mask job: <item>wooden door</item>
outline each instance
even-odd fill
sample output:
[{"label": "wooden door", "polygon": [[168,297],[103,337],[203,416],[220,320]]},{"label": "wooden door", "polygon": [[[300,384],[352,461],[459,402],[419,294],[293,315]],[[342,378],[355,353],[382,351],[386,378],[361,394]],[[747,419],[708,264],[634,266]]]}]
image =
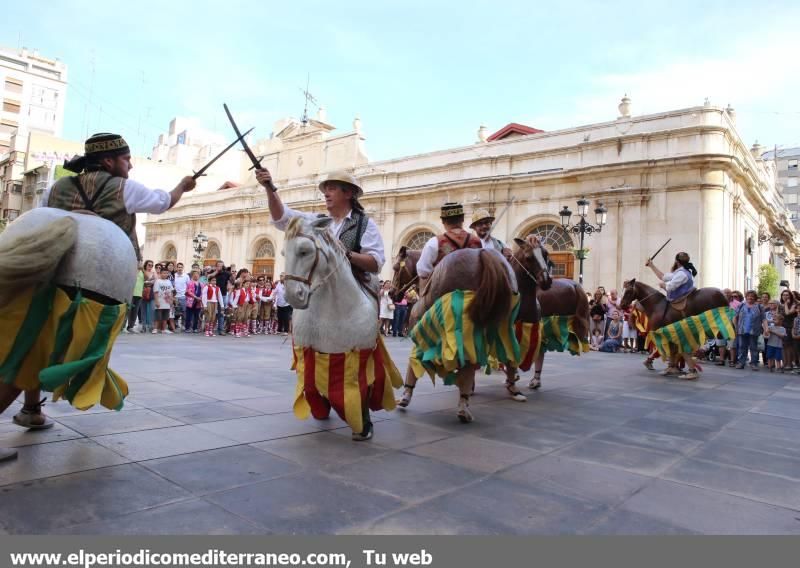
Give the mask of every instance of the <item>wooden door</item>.
[{"label": "wooden door", "polygon": [[575,263],[575,254],[568,252],[550,252],[549,255],[550,259],[554,265],[550,275],[554,278],[566,278],[573,279],[574,277]]},{"label": "wooden door", "polygon": [[264,275],[272,279],[274,275],[274,259],[255,259],[254,262],[252,271],[255,276]]}]

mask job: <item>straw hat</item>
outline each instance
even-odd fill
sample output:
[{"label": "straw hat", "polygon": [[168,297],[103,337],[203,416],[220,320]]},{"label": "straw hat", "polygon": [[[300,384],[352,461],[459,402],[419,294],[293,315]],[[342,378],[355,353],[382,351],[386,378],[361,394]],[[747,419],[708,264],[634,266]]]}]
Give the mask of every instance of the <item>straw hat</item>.
[{"label": "straw hat", "polygon": [[483,208],[474,211],[472,217],[472,221],[469,228],[472,228],[481,221],[488,219],[493,222],[495,219],[495,217],[491,215],[487,209]]},{"label": "straw hat", "polygon": [[320,191],[323,189],[325,182],[334,181],[350,185],[354,189],[356,198],[363,196],[363,191],[359,184],[358,179],[350,173],[343,170],[337,170],[329,173],[319,185],[318,187]]}]

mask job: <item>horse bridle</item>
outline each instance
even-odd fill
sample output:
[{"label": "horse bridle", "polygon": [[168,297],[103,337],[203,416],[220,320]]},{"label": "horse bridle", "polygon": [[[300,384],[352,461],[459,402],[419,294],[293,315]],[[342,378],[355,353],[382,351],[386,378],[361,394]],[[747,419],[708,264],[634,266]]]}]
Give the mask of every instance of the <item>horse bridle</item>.
[{"label": "horse bridle", "polygon": [[[538,281],[535,275],[533,275],[513,254],[511,257],[527,275],[534,283],[538,285]],[[540,274],[550,271],[545,267],[541,269]],[[538,265],[538,260],[537,263]]]},{"label": "horse bridle", "polygon": [[419,277],[418,275],[410,279],[402,288],[398,288],[396,282],[401,272],[406,272],[411,277],[411,272],[407,265],[407,257],[398,262],[400,268],[396,271],[392,281],[392,287],[398,291],[397,294],[402,293],[414,283]]},{"label": "horse bridle", "polygon": [[309,239],[314,244],[315,252],[315,257],[311,268],[307,277],[304,277],[291,274],[284,274],[284,280],[290,280],[297,281],[306,285],[309,286],[309,298],[314,291],[323,285],[331,276],[337,272],[339,267],[337,261],[337,266],[334,267],[328,275],[324,276],[315,289],[312,284],[312,279],[319,262],[320,248],[316,240],[313,236],[301,232],[297,232],[296,237],[303,237]]}]

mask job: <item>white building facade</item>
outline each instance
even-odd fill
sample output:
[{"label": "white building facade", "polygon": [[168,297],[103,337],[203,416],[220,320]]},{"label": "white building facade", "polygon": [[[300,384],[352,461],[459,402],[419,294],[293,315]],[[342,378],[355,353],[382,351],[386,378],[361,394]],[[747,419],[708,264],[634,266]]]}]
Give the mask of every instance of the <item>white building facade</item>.
[{"label": "white building facade", "polygon": [[[321,121],[304,125],[292,122],[270,139],[257,144],[286,204],[305,211],[325,212],[316,184],[329,171],[348,167],[360,179],[365,192],[363,204],[382,232],[388,258],[404,245],[419,248],[426,238],[440,230],[439,207],[446,201],[462,201],[468,216],[479,207],[497,213],[509,208],[496,225],[494,235],[506,241],[535,232],[548,240],[559,276],[578,278],[578,237],[562,230],[558,212],[566,205],[575,212],[578,198],[589,199],[591,210],[601,203],[608,209],[607,225],[585,239],[584,283],[587,290],[601,285],[610,290],[632,276],[656,283],[645,262],[668,238],[672,239],[655,264],[668,269],[677,251],[688,251],[699,270],[698,285],[743,289],[756,286],[759,265],[771,263],[796,287],[794,267],[785,265],[777,241],[783,241],[785,259],[800,255],[796,232],[776,187],[774,165],[761,159],[761,148],[748,148],[736,131],[734,114],[728,109],[705,106],[631,117],[629,99],[619,105],[619,117],[607,122],[548,132],[510,126],[489,137],[482,127],[477,144],[380,162],[368,162],[363,147],[364,139],[357,121],[352,131],[335,137],[333,127]],[[175,209],[146,223],[145,257],[192,259],[192,237],[203,232],[211,243],[203,254],[209,263],[219,259],[270,274],[281,272],[283,235],[270,222],[264,191],[249,173],[241,179],[242,187],[186,197]],[[391,277],[391,262],[387,262],[381,276]]]}]

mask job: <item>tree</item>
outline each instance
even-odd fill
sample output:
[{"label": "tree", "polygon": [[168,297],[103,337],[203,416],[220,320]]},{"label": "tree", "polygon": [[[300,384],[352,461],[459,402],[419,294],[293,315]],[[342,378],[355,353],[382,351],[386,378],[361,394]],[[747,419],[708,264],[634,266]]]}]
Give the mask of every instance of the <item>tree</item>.
[{"label": "tree", "polygon": [[757,290],[760,295],[764,293],[769,293],[771,298],[776,298],[778,295],[778,286],[780,277],[776,268],[771,264],[764,264],[759,267],[759,272],[758,276],[759,280]]}]

